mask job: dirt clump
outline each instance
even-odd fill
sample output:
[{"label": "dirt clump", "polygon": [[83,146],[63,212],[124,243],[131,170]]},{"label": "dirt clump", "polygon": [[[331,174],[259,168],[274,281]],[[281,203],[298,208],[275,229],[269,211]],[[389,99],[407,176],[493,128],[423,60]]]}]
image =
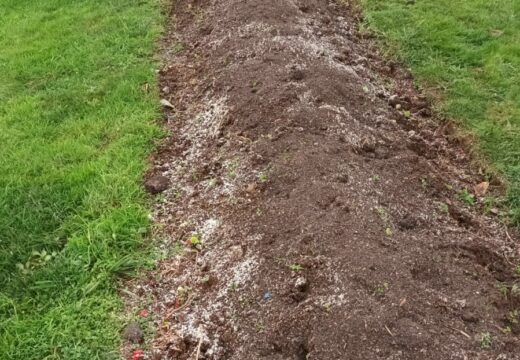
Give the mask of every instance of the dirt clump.
[{"label": "dirt clump", "polygon": [[433,116],[426,99],[414,88],[408,72],[382,58],[372,40],[357,31],[359,15],[342,1],[318,0],[175,0],[171,27],[163,42],[160,90],[176,111],[166,110],[166,126],[172,135],[153,159],[156,172],[167,178],[170,185],[156,205],[153,216],[159,230],[159,247],[165,258],[146,278],[127,284],[136,298],[129,299],[129,306],[140,306],[148,298],[157,336],[147,340],[155,359],[437,359],[519,359],[516,321],[517,279],[512,266],[519,252],[514,233],[501,225],[493,214],[483,214],[484,205],[478,198],[473,205],[461,201],[461,192],[485,181],[459,144],[455,144]]},{"label": "dirt clump", "polygon": [[147,191],[151,194],[157,194],[165,191],[169,186],[170,181],[167,177],[160,175],[156,175],[150,177],[145,181],[144,186]]}]

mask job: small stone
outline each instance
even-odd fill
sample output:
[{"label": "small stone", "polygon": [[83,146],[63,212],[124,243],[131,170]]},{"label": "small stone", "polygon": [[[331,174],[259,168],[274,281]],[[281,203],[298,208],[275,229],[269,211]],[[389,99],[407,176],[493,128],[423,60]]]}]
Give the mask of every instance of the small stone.
[{"label": "small stone", "polygon": [[410,230],[415,228],[418,226],[418,222],[416,218],[409,214],[407,214],[400,220],[399,220],[397,224],[399,229],[404,230]]},{"label": "small stone", "polygon": [[398,96],[394,94],[395,95],[391,95],[388,99],[388,103],[392,106],[394,106],[398,104],[399,102],[399,98]]},{"label": "small stone", "polygon": [[203,267],[206,263],[205,259],[201,256],[198,256],[195,261],[195,262],[199,267]]},{"label": "small stone", "polygon": [[303,13],[307,13],[309,11],[309,7],[306,5],[302,4],[298,6],[299,10],[303,12]]},{"label": "small stone", "polygon": [[235,245],[229,248],[229,252],[230,258],[236,261],[237,260],[241,259],[244,255],[244,251],[241,245]]},{"label": "small stone", "polygon": [[368,59],[365,57],[360,56],[359,58],[358,56],[358,58],[354,60],[354,64],[357,65],[364,65],[364,66],[368,65]]},{"label": "small stone", "polygon": [[376,92],[376,96],[379,98],[383,99],[387,96],[386,95],[385,91],[381,90],[379,90]]},{"label": "small stone", "polygon": [[155,175],[145,181],[144,186],[147,191],[152,194],[157,194],[162,192],[169,188],[169,179],[164,176],[160,175]]},{"label": "small stone", "polygon": [[345,184],[349,182],[349,177],[347,173],[345,172],[334,175],[334,179],[335,181],[341,183],[345,183]]},{"label": "small stone", "polygon": [[377,145],[373,142],[369,141],[364,141],[362,144],[361,148],[363,152],[367,153],[371,153],[375,152],[376,146]]},{"label": "small stone", "polygon": [[468,302],[464,299],[458,299],[460,300],[455,300],[455,302],[459,307],[464,308],[466,307],[467,303]]},{"label": "small stone", "polygon": [[134,344],[139,344],[143,342],[144,340],[144,334],[139,325],[137,322],[130,322],[125,329],[123,336],[124,338]]},{"label": "small stone", "polygon": [[298,277],[295,282],[295,289],[299,291],[300,292],[306,292],[308,289],[309,284],[308,283],[307,279],[304,277]]},{"label": "small stone", "polygon": [[479,320],[479,318],[474,314],[470,312],[466,312],[461,315],[462,320],[466,322],[473,323],[477,323]]},{"label": "small stone", "polygon": [[251,193],[255,192],[255,191],[257,188],[257,184],[255,183],[250,183],[247,187],[247,192]]},{"label": "small stone", "polygon": [[296,279],[296,280],[294,284],[294,289],[295,290],[291,291],[290,297],[297,302],[301,302],[302,301],[308,296],[307,292],[308,290],[309,284],[306,278],[301,276]]},{"label": "small stone", "polygon": [[392,68],[389,66],[383,66],[381,69],[382,72],[386,74],[390,74],[389,75],[393,73]]},{"label": "small stone", "polygon": [[387,148],[383,146],[377,146],[374,152],[376,158],[379,159],[387,159],[390,155],[388,148]]}]

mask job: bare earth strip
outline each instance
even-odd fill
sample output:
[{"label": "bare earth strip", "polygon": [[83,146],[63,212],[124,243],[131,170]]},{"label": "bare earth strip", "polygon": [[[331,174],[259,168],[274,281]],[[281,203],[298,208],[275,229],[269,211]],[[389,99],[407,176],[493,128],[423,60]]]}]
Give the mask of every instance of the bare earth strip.
[{"label": "bare earth strip", "polygon": [[167,257],[146,279],[128,285],[141,299],[128,301],[134,306],[148,300],[158,334],[148,341],[150,358],[157,359],[520,359],[517,335],[520,331],[514,310],[520,305],[513,271],[519,248],[514,235],[491,216],[482,215],[482,203],[470,207],[459,200],[457,193],[484,181],[459,145],[450,140],[450,131],[432,118],[428,104],[413,87],[407,72],[382,60],[371,41],[358,35],[356,12],[339,2],[323,0],[176,0],[172,14],[173,27],[164,42],[161,82],[162,95],[174,106],[165,110],[171,136],[154,159],[154,175],[166,176],[171,184],[157,203],[154,216],[163,239],[161,246]]}]

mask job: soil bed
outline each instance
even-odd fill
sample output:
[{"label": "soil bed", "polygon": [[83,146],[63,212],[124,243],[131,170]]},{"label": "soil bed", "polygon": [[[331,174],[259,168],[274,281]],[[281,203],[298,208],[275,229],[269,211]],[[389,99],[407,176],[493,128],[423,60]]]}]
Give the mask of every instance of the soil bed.
[{"label": "soil bed", "polygon": [[[171,185],[163,194],[154,215],[164,241],[160,244],[167,257],[146,279],[132,285],[132,291],[151,302],[149,308],[158,331],[155,338],[148,340],[152,359],[518,359],[516,309],[519,305],[514,265],[518,249],[516,240],[493,215],[483,215],[483,200],[476,195],[474,206],[464,202],[461,192],[485,181],[473,167],[461,146],[450,140],[450,127],[439,126],[424,98],[414,88],[408,72],[382,59],[371,41],[358,34],[356,11],[337,2],[321,0],[205,1],[177,0],[173,12],[176,24],[166,38],[161,83],[162,95],[172,106],[166,107],[167,125],[172,135],[154,159],[155,168],[150,177],[165,176]],[[491,183],[490,192],[499,186]]]}]

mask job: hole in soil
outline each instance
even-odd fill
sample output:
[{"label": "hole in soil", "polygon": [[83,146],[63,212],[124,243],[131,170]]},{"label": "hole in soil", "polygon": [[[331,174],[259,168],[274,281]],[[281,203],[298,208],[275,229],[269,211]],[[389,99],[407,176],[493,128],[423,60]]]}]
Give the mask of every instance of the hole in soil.
[{"label": "hole in soil", "polygon": [[306,360],[309,353],[307,346],[305,343],[301,343],[298,347],[298,349],[296,355],[297,360]]},{"label": "hole in soil", "polygon": [[507,281],[513,278],[513,275],[511,270],[502,258],[498,255],[484,247],[480,246],[471,247],[469,246],[459,246],[458,249],[463,250],[466,254],[462,253],[461,255],[467,257],[471,259],[476,263],[487,269],[492,275],[495,279],[502,282]]}]

